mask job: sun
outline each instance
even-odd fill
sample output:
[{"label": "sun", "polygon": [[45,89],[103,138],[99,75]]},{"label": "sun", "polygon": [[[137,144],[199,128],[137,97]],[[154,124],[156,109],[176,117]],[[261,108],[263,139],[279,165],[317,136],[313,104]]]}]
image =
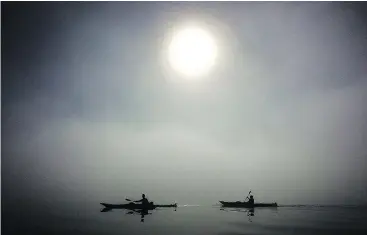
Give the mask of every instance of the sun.
[{"label": "sun", "polygon": [[174,35],[168,49],[168,58],[170,66],[175,70],[189,78],[193,78],[205,75],[209,72],[211,68],[215,65],[215,61],[217,56],[217,47],[215,42],[213,38],[209,33],[204,30],[200,28],[193,28],[187,28],[180,31]]}]

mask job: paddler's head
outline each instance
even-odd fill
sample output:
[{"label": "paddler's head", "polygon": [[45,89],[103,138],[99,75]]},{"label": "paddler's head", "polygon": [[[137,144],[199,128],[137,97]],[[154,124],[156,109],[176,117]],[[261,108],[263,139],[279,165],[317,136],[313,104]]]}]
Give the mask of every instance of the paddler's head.
[{"label": "paddler's head", "polygon": [[253,196],[253,195],[251,195],[250,197],[252,200]]},{"label": "paddler's head", "polygon": [[145,194],[142,194],[142,198],[145,198]]}]

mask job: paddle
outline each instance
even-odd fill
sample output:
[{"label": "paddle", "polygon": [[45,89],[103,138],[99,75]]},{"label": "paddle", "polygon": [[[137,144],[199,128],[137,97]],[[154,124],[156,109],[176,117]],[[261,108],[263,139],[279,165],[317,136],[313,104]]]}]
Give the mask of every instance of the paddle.
[{"label": "paddle", "polygon": [[126,201],[135,202],[135,201],[128,198],[125,198]]},{"label": "paddle", "polygon": [[246,198],[245,199],[245,200],[248,199],[249,194],[250,196],[251,191],[252,190],[250,190]]},{"label": "paddle", "polygon": [[125,198],[126,201],[134,202],[135,201],[128,198]]}]

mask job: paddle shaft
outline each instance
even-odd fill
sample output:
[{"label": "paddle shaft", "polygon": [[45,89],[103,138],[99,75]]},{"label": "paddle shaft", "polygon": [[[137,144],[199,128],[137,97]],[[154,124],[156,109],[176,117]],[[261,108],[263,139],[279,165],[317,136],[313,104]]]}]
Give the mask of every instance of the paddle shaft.
[{"label": "paddle shaft", "polygon": [[246,198],[244,199],[248,199],[249,194],[250,196],[251,191],[252,190],[250,190]]}]

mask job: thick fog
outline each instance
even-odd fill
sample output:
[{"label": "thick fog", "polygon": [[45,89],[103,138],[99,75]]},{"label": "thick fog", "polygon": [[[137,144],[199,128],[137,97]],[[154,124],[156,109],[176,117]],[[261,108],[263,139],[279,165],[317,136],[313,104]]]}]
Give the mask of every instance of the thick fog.
[{"label": "thick fog", "polygon": [[[212,205],[221,200],[242,200],[251,189],[257,201],[276,201],[280,204],[303,204],[307,203],[348,204],[366,203],[367,185],[366,141],[367,127],[366,27],[357,11],[359,5],[324,3],[120,3],[26,3],[22,10],[9,3],[2,7],[3,49],[2,84],[2,193],[8,202],[19,199],[35,201],[45,198],[55,201],[69,201],[122,202],[125,197],[138,198],[143,191],[151,200],[161,203],[171,202]],[[181,80],[168,68],[162,56],[168,31],[185,20],[198,21],[211,31],[218,43],[218,61],[209,77],[196,80]]]}]

